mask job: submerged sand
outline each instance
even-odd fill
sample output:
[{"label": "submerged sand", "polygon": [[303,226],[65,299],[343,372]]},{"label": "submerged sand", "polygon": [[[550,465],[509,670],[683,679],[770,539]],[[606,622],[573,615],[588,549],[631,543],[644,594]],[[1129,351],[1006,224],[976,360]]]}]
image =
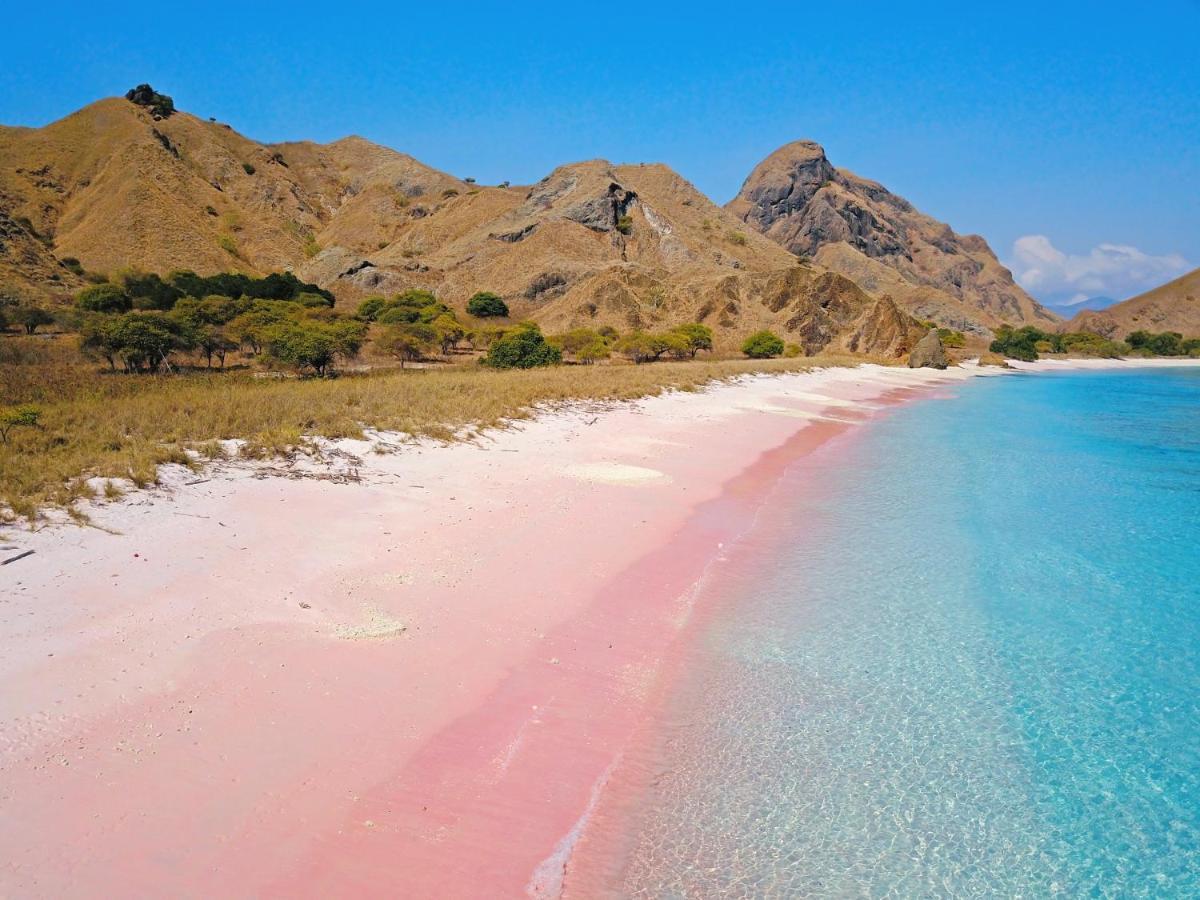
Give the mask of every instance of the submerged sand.
[{"label": "submerged sand", "polygon": [[573,846],[654,682],[660,661],[688,618],[691,591],[721,547],[745,532],[782,469],[823,442],[842,439],[894,403],[996,369],[906,370],[865,366],[765,377],[612,406],[558,409],[469,445],[409,445],[393,454],[371,452],[391,440],[339,442],[339,450],[360,456],[358,483],[261,477],[254,467],[226,465],[203,483],[144,493],[90,510],[97,528],[60,527],[4,535],[5,557],[36,551],[0,570],[0,724],[0,894],[7,896],[390,896],[487,897],[554,894]]}]

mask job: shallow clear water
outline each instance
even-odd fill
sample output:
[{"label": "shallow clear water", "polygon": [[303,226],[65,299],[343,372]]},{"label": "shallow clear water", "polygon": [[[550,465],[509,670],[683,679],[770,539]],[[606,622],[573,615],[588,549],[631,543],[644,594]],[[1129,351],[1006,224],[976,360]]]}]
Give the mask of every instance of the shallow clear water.
[{"label": "shallow clear water", "polygon": [[621,893],[655,896],[1200,896],[1200,369],[1173,369],[976,379],[956,389],[956,398],[912,403],[804,462],[777,494],[765,525],[729,556],[711,588],[718,602],[667,704],[663,737],[632,763],[647,770],[618,880]]}]

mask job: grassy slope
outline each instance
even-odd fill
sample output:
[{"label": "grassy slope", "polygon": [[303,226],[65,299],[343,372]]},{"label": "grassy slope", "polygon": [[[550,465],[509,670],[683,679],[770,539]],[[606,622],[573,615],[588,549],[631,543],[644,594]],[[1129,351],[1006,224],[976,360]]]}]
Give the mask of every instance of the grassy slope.
[{"label": "grassy slope", "polygon": [[82,364],[69,339],[51,340],[10,336],[0,340],[0,395],[5,403],[36,402],[43,408],[41,429],[14,429],[7,444],[0,444],[0,518],[35,517],[39,508],[69,503],[92,494],[85,477],[126,478],[139,485],[154,484],[158,464],[189,461],[184,449],[204,449],[217,439],[247,439],[246,456],[284,452],[301,444],[306,436],[357,437],[365,426],[450,441],[470,430],[503,426],[504,421],[528,416],[535,405],[572,399],[615,400],[652,395],[667,389],[693,390],[706,382],[752,372],[798,371],[820,365],[856,364],[864,358],[830,357],[761,361],[711,360],[643,365],[560,366],[541,370],[496,372],[473,365],[344,376],[333,380],[256,377],[248,370],[165,376],[129,376],[105,373],[92,364]]}]

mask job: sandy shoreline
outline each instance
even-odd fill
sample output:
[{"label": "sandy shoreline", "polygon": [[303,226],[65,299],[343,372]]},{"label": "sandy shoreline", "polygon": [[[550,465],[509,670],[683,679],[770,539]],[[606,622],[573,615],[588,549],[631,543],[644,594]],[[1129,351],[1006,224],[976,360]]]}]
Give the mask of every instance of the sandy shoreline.
[{"label": "sandy shoreline", "polygon": [[[59,528],[4,534],[5,558],[28,548],[36,553],[0,570],[0,674],[7,686],[0,703],[0,893],[18,896],[307,895],[507,896],[555,892],[563,861],[637,716],[664,653],[687,619],[689,591],[719,547],[749,527],[766,490],[789,462],[901,400],[998,369],[911,370],[864,367],[765,377],[606,408],[573,407],[541,416],[474,445],[419,446],[377,456],[369,442],[340,442],[360,482],[257,477],[253,468],[226,466],[201,483],[179,473],[172,491],[145,492],[93,510],[99,529]],[[1019,367],[1039,371],[1114,365],[1054,361]]]}]

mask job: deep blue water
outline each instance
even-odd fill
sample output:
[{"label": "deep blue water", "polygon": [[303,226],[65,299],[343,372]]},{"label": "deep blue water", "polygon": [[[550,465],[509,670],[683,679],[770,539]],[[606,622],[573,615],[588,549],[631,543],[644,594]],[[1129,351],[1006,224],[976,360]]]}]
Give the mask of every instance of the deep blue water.
[{"label": "deep blue water", "polygon": [[663,742],[638,763],[653,771],[621,875],[621,893],[655,896],[1096,896],[1197,897],[1200,889],[1200,369],[1171,369],[974,379],[955,389],[956,398],[908,404],[799,465],[775,496],[767,524],[730,553],[714,583],[719,603],[669,704]]}]

